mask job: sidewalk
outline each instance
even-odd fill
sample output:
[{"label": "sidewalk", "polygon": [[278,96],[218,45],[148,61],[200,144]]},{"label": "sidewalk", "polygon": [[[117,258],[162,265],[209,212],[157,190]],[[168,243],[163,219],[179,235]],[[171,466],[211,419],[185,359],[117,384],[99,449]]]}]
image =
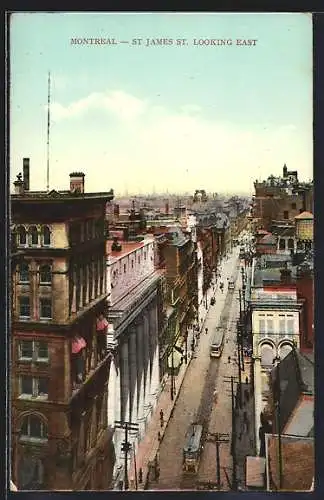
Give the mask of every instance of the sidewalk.
[{"label": "sidewalk", "polygon": [[251,384],[242,383],[242,407],[236,409],[235,416],[235,424],[236,438],[235,443],[237,467],[237,483],[240,488],[245,489],[245,468],[246,456],[255,456],[255,444],[254,421],[254,403],[253,388]]},{"label": "sidewalk", "polygon": [[[160,443],[163,440],[164,434],[173,411],[176,402],[185,376],[186,371],[192,358],[190,356],[187,362],[182,364],[178,375],[174,377],[175,381],[175,393],[173,401],[171,401],[171,377],[168,378],[165,385],[160,394],[154,413],[151,418],[144,436],[143,440],[139,443],[136,455],[136,463],[137,477],[139,477],[139,471],[142,470],[142,482],[138,481],[137,490],[144,490],[148,481],[149,469],[149,464],[154,462],[157,459]],[[134,460],[132,460],[129,472],[129,490],[136,490]],[[164,416],[164,424],[161,428],[160,413],[162,409]],[[159,440],[159,432],[160,434],[160,442]]]}]

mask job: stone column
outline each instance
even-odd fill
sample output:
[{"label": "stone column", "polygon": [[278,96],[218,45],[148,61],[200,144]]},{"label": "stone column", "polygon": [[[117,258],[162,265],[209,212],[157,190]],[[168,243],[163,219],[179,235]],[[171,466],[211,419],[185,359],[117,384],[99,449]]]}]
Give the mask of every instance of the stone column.
[{"label": "stone column", "polygon": [[158,330],[157,313],[156,304],[154,304],[150,311],[150,331],[151,347],[152,355],[151,386],[151,400],[154,407],[158,395],[159,387],[159,357],[158,334]]},{"label": "stone column", "polygon": [[149,325],[148,312],[145,308],[144,317],[144,333],[143,337],[144,357],[144,373],[145,377],[144,382],[145,386],[144,397],[144,416],[147,417],[150,411],[150,398],[151,391],[150,368],[149,345]]},{"label": "stone column", "polygon": [[[110,420],[115,426],[115,421],[121,421],[121,376],[120,367],[116,367],[115,363],[113,363],[110,372],[109,381],[109,390],[112,386],[112,388],[114,395],[113,403],[110,403],[110,393],[109,391],[108,408],[108,425],[110,425]],[[113,475],[115,476],[118,472],[119,468],[123,465],[123,455],[121,449],[121,445],[124,435],[123,430],[116,428],[113,437],[116,459]],[[119,364],[120,366],[121,354],[121,349],[119,345],[118,350]],[[114,410],[113,412],[110,405],[114,406]],[[112,377],[112,382],[110,379]]]},{"label": "stone column", "polygon": [[258,455],[260,448],[259,429],[261,424],[260,421],[260,414],[262,410],[262,397],[261,388],[262,384],[261,375],[261,357],[255,357],[254,362],[254,387],[255,409],[255,427],[256,449]]},{"label": "stone column", "polygon": [[145,384],[144,361],[144,353],[143,344],[144,338],[143,329],[144,327],[142,318],[138,318],[136,324],[136,342],[137,364],[137,419],[139,426],[140,437],[143,436],[145,430],[144,411],[144,400]]},{"label": "stone column", "polygon": [[137,363],[136,340],[136,330],[133,325],[129,329],[128,347],[129,357],[129,375],[130,397],[130,407],[129,422],[137,422]]},{"label": "stone column", "polygon": [[123,339],[121,347],[121,364],[120,362],[121,370],[121,415],[122,419],[127,420],[129,417],[130,390],[129,385],[129,360],[128,343],[127,339]]}]

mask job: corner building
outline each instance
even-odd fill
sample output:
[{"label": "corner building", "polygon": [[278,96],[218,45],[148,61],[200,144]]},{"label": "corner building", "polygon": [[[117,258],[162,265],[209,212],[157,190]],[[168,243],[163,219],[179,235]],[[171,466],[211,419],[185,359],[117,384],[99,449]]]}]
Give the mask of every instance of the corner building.
[{"label": "corner building", "polygon": [[97,345],[96,326],[98,318],[103,311],[106,298],[106,268],[105,217],[106,203],[113,199],[113,192],[84,193],[84,173],[70,174],[70,190],[64,191],[37,192],[29,190],[29,161],[24,159],[24,178],[19,174],[11,200],[13,229],[20,258],[12,273],[12,350],[11,354],[12,404],[12,478],[19,490],[76,490],[107,489],[111,481],[114,459],[112,437],[107,420],[108,385],[111,357],[107,350],[99,351]]}]

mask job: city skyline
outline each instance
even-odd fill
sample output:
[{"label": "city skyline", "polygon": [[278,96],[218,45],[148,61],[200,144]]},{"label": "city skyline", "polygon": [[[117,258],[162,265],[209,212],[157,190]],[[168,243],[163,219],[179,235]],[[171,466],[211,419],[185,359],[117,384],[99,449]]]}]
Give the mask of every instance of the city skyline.
[{"label": "city skyline", "polygon": [[[117,196],[129,193],[145,194],[155,189],[157,193],[189,193],[200,187],[216,193],[252,193],[254,179],[280,174],[284,163],[292,170],[297,170],[302,181],[312,177],[312,16],[305,14],[175,14],[16,13],[11,20],[10,168],[12,182],[21,170],[23,157],[31,157],[31,189],[46,189],[47,78],[50,70],[51,83],[50,188],[63,189],[68,188],[68,174],[72,171],[84,171],[86,191],[98,191],[113,188]],[[106,41],[103,45],[85,45],[74,40],[99,37]],[[153,46],[151,39],[165,39],[164,46]],[[202,41],[214,39],[214,45],[199,45]],[[254,45],[243,46],[243,40],[254,40]],[[131,44],[140,37],[143,45]],[[186,43],[178,47],[177,40],[184,39]],[[115,45],[112,40],[129,42]]]}]

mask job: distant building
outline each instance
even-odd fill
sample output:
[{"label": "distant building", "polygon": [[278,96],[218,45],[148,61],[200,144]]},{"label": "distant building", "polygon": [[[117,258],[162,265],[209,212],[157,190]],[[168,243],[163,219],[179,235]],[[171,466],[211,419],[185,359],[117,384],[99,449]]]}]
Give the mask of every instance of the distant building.
[{"label": "distant building", "polygon": [[105,284],[106,280],[105,215],[106,204],[113,199],[113,192],[86,193],[84,187],[84,173],[70,174],[70,189],[66,191],[30,191],[29,186],[29,159],[24,159],[24,178],[20,174],[15,183],[15,192],[11,197],[12,229],[20,256],[13,267],[12,278],[12,352],[11,356],[12,438],[12,478],[20,490],[74,490],[109,489],[114,462],[112,436],[107,423],[108,382],[111,354],[105,350],[99,353],[96,335],[97,318],[104,309],[107,294]]},{"label": "distant building", "polygon": [[307,210],[312,212],[313,196],[313,183],[299,183],[297,171],[288,171],[287,166],[284,164],[282,177],[269,176],[267,180],[263,181],[255,181],[254,185],[255,189],[255,194],[253,198],[253,205],[252,209],[255,228],[260,228],[270,230],[273,221],[294,221],[294,217]]}]

